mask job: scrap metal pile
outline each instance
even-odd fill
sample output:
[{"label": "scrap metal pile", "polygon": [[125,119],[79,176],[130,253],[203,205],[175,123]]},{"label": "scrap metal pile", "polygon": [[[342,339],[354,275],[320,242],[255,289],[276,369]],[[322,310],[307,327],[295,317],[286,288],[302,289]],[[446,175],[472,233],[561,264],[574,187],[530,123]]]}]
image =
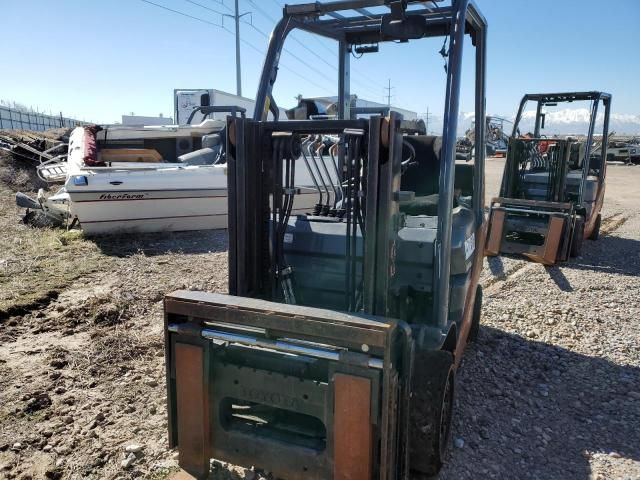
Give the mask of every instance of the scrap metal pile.
[{"label": "scrap metal pile", "polygon": [[16,132],[0,131],[0,150],[9,153],[13,158],[35,166],[39,178],[46,182],[58,182],[66,180],[66,161],[68,145],[66,141],[68,131],[64,129],[49,132],[45,134],[25,131]]},{"label": "scrap metal pile", "polygon": [[[510,135],[505,132],[505,123],[512,123],[511,121],[504,118],[492,116],[487,116],[485,129],[486,137],[486,155],[491,156],[505,156],[508,147]],[[473,149],[475,145],[475,126],[473,125],[465,132],[465,136],[457,140],[456,148],[456,159],[463,160],[469,161],[473,155]]]},{"label": "scrap metal pile", "polygon": [[621,161],[627,164],[640,164],[640,138],[635,137],[629,138],[619,137],[621,138],[610,138],[607,153],[607,161]]}]

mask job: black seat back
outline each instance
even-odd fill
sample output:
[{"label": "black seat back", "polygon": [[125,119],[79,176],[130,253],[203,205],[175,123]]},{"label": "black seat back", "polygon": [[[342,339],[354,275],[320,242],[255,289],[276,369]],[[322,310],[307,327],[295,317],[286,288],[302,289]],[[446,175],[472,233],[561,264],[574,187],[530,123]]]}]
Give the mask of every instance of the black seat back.
[{"label": "black seat back", "polygon": [[474,164],[468,163],[456,163],[455,168],[455,175],[454,186],[455,190],[460,190],[461,196],[473,196]]},{"label": "black seat back", "polygon": [[[409,135],[402,138],[414,148],[416,165],[412,167],[402,176],[401,183],[401,190],[406,191],[414,191],[416,196],[426,196],[438,193],[439,188],[440,159],[442,144],[442,137],[437,136],[417,135]],[[409,158],[408,149],[405,148],[403,152],[403,159]]]}]

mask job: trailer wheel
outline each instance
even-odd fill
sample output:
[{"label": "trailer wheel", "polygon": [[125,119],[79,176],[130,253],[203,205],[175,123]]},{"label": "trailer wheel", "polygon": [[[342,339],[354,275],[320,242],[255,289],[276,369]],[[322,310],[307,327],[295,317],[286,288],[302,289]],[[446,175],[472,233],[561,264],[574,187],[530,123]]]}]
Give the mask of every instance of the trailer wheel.
[{"label": "trailer wheel", "polygon": [[470,328],[467,339],[468,343],[472,342],[476,342],[478,339],[480,326],[481,312],[482,307],[483,293],[482,286],[478,285],[476,289],[475,299]]},{"label": "trailer wheel", "polygon": [[582,218],[578,218],[574,227],[573,235],[570,252],[570,257],[577,257],[580,255],[582,247],[584,236],[584,221]]},{"label": "trailer wheel", "polygon": [[410,468],[415,474],[431,476],[436,475],[443,465],[450,441],[450,433],[453,410],[454,386],[455,376],[453,358],[452,353],[445,351],[415,352],[411,395],[409,445],[410,457]]},{"label": "trailer wheel", "polygon": [[601,223],[601,214],[598,214],[595,223],[594,227],[589,237],[587,237],[591,240],[598,240],[600,231]]}]

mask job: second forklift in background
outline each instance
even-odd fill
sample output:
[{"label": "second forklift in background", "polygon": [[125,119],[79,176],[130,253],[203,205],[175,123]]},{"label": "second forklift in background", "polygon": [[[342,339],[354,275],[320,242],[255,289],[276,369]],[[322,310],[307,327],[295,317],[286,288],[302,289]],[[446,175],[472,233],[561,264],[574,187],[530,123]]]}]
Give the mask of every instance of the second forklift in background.
[{"label": "second forklift in background", "polygon": [[[508,150],[499,197],[492,200],[486,254],[492,256],[502,253],[523,255],[532,260],[549,265],[580,255],[583,239],[598,239],[605,189],[607,146],[611,100],[611,94],[597,91],[583,92],[532,94],[525,95],[520,104]],[[581,102],[590,102],[590,118],[588,132],[585,139],[544,137],[541,132],[545,125],[545,107]],[[528,101],[536,102],[534,135],[522,135],[520,129],[525,107]],[[604,110],[602,117],[601,147],[594,149],[594,138],[599,110],[602,106]]]}]

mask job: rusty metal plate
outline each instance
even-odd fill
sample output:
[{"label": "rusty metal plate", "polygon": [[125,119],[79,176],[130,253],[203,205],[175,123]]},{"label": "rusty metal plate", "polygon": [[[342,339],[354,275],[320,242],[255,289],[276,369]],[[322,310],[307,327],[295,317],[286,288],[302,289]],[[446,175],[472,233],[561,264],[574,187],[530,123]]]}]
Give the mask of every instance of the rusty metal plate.
[{"label": "rusty metal plate", "polygon": [[556,262],[557,255],[562,235],[564,229],[565,219],[558,217],[551,217],[549,224],[549,230],[546,238],[543,263],[548,264],[552,264]]},{"label": "rusty metal plate", "polygon": [[204,373],[204,352],[202,347],[184,343],[175,343],[175,350],[176,392],[179,459],[179,464],[184,470],[197,477],[205,477],[209,470],[209,460],[210,425],[208,411],[208,398]]},{"label": "rusty metal plate", "polygon": [[486,247],[485,254],[493,256],[499,254],[501,246],[505,216],[505,211],[495,210],[491,212],[489,238]]},{"label": "rusty metal plate", "polygon": [[371,381],[365,378],[342,374],[336,374],[334,378],[335,393],[334,442],[334,480],[371,480],[372,474],[373,430],[371,420]]}]

